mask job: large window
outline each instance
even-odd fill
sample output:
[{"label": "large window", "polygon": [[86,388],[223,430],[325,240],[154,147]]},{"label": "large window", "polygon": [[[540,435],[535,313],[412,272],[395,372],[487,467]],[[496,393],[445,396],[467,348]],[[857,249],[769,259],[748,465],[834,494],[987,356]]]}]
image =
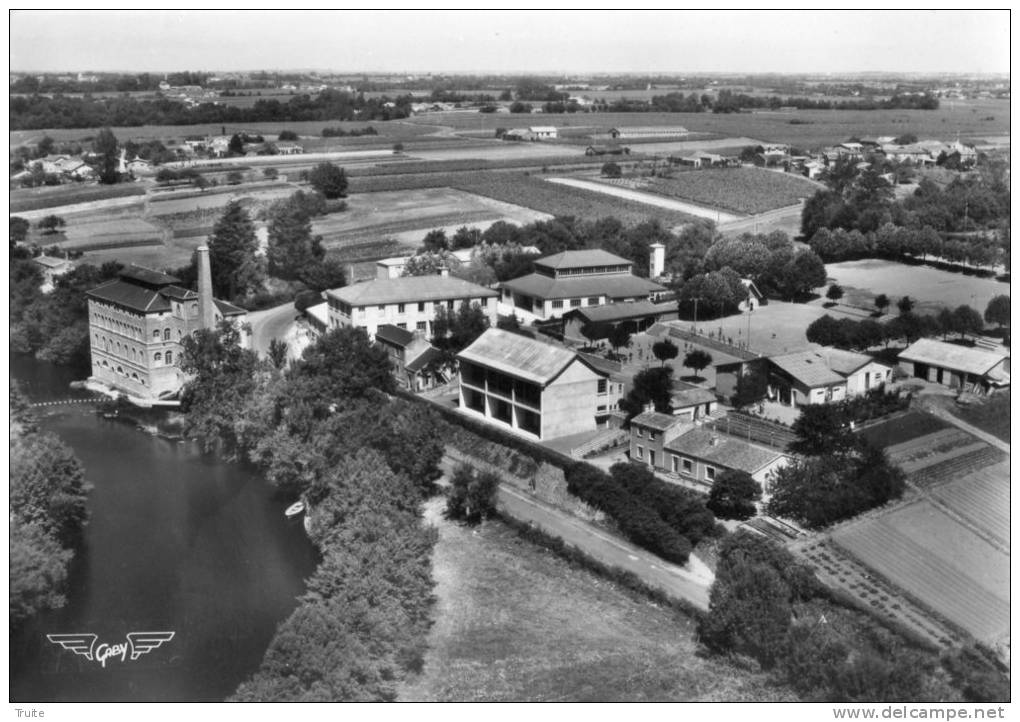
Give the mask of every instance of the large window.
[{"label": "large window", "polygon": [[599,379],[597,382],[597,394],[607,394],[607,379]]},{"label": "large window", "polygon": [[488,375],[488,389],[490,393],[495,393],[508,398],[511,397],[514,381],[512,378],[496,371],[489,370]]},{"label": "large window", "polygon": [[517,412],[519,427],[523,430],[534,434],[541,437],[541,419],[538,413],[518,407]]},{"label": "large window", "polygon": [[534,384],[520,380],[514,380],[514,391],[516,401],[538,409],[541,409],[541,389]]},{"label": "large window", "polygon": [[485,369],[474,364],[462,361],[460,365],[460,371],[462,380],[467,384],[481,388],[485,388]]},{"label": "large window", "polygon": [[498,420],[507,424],[512,424],[512,408],[510,403],[500,399],[492,399],[492,416]]},{"label": "large window", "polygon": [[465,389],[464,394],[465,403],[467,407],[477,412],[485,414],[485,398],[482,392],[471,389]]}]

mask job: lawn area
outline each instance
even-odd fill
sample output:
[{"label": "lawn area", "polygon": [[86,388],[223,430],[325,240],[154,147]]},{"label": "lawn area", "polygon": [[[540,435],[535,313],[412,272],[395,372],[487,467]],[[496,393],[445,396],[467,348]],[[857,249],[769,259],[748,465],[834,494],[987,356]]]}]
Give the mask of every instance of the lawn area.
[{"label": "lawn area", "polygon": [[828,283],[836,283],[843,287],[845,294],[843,302],[867,308],[874,308],[874,298],[883,292],[894,302],[890,312],[895,313],[895,301],[907,294],[917,302],[914,311],[918,313],[936,313],[943,307],[954,308],[965,303],[982,314],[990,299],[997,295],[1010,295],[1010,285],[996,280],[941,270],[923,265],[911,265],[876,259],[861,260],[826,264]]},{"label": "lawn area", "polygon": [[1008,443],[1010,442],[1010,401],[1011,391],[1006,391],[983,399],[966,406],[956,405],[949,409],[950,413],[964,421],[985,431]]},{"label": "lawn area", "polygon": [[572,565],[522,538],[499,521],[490,521],[473,530],[441,519],[441,500],[432,500],[428,517],[439,527],[440,539],[434,554],[433,575],[437,583],[436,622],[430,634],[423,674],[402,686],[398,698],[403,701],[702,701],[796,701],[792,692],[770,681],[767,675],[739,670],[721,661],[698,657],[693,621]]},{"label": "lawn area", "polygon": [[672,177],[636,178],[634,188],[670,198],[676,198],[746,214],[755,214],[799,203],[802,199],[812,196],[818,189],[817,185],[803,178],[790,174],[775,172],[758,168],[718,168],[677,172]]},{"label": "lawn area", "polygon": [[926,499],[919,499],[885,514],[869,517],[841,527],[832,532],[833,541],[870,567],[985,643],[995,646],[1008,639],[1010,623],[1009,555],[1000,551]]}]

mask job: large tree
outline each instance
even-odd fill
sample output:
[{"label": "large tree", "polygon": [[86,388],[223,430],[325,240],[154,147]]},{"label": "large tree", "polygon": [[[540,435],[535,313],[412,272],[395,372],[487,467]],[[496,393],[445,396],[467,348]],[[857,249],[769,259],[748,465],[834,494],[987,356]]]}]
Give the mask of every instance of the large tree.
[{"label": "large tree", "polygon": [[258,253],[258,242],[254,225],[246,209],[236,200],[231,200],[214,226],[209,242],[210,260],[213,288],[216,295],[234,300],[261,289],[265,274]]},{"label": "large tree", "polygon": [[268,264],[269,274],[286,280],[300,279],[313,267],[322,262],[325,255],[320,236],[313,236],[310,218],[303,200],[295,195],[290,198],[279,201],[271,207],[268,231]]},{"label": "large tree", "polygon": [[1010,324],[1010,297],[1007,295],[997,295],[989,301],[984,313],[984,320],[989,323],[995,323],[1000,329],[1004,326]]},{"label": "large tree", "polygon": [[99,158],[99,164],[98,173],[100,182],[106,184],[115,184],[121,179],[118,171],[119,161],[118,152],[119,148],[117,139],[109,128],[102,128],[93,142],[93,149]]},{"label": "large tree", "polygon": [[656,411],[667,413],[671,413],[672,381],[673,368],[668,366],[648,368],[638,372],[634,377],[630,389],[626,395],[619,403],[620,409],[632,417],[642,412],[646,404],[653,403]]},{"label": "large tree", "polygon": [[694,370],[698,374],[712,363],[713,359],[712,355],[704,350],[695,348],[688,352],[685,356],[683,361],[683,365]]},{"label": "large tree", "polygon": [[756,512],[755,502],[762,497],[762,486],[747,473],[736,470],[727,470],[718,475],[711,486],[707,507],[719,518],[744,520],[754,516]]},{"label": "large tree", "polygon": [[679,355],[679,349],[672,341],[667,338],[654,343],[652,347],[653,354],[661,363],[664,367],[666,361],[674,359]]},{"label": "large tree", "polygon": [[345,171],[332,163],[324,162],[315,166],[309,173],[309,183],[327,199],[336,199],[346,197],[348,184]]},{"label": "large tree", "polygon": [[477,303],[471,304],[465,299],[454,312],[443,306],[438,306],[433,323],[433,333],[432,344],[442,351],[451,362],[460,351],[475,341],[490,325],[489,319],[481,305]]}]

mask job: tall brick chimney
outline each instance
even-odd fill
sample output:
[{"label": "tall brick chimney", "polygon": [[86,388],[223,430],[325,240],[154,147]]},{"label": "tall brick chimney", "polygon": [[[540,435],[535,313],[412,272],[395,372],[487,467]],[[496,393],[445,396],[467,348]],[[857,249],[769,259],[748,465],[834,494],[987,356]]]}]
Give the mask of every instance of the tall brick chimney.
[{"label": "tall brick chimney", "polygon": [[209,251],[208,247],[204,245],[197,248],[198,260],[198,274],[199,316],[200,328],[212,330],[215,326],[215,312],[214,308]]}]

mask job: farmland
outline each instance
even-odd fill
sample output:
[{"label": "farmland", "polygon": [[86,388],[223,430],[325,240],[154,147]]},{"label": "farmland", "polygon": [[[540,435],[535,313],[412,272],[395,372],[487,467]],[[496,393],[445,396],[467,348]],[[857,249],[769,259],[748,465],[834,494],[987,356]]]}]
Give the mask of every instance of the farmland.
[{"label": "farmland", "polygon": [[884,448],[910,441],[933,433],[949,429],[950,425],[932,415],[912,410],[901,416],[895,416],[875,424],[864,427],[858,434],[871,443]]},{"label": "farmland", "polygon": [[887,513],[855,521],[834,531],[831,538],[837,545],[982,641],[994,645],[1004,640],[1009,631],[1009,556],[991,547],[986,541],[935,506],[930,500],[921,498]]},{"label": "farmland", "polygon": [[573,178],[547,178],[549,182],[573,188],[595,192],[626,201],[640,203],[650,207],[666,209],[712,220],[721,223],[736,221],[738,217],[708,206],[695,204],[685,201],[636,190],[634,182],[627,180],[618,180],[603,182]]},{"label": "farmland", "polygon": [[933,489],[930,495],[960,515],[967,521],[980,528],[1008,551],[1010,544],[1010,471],[1008,461],[979,469]]},{"label": "farmland", "polygon": [[111,185],[77,184],[12,190],[9,194],[9,212],[13,214],[67,205],[119,198],[144,195],[147,187],[141,183]]},{"label": "farmland", "polygon": [[633,188],[666,197],[686,200],[703,205],[744,214],[755,214],[799,203],[802,199],[812,196],[819,189],[818,185],[798,176],[756,168],[743,167],[694,170],[675,173],[672,177],[651,177],[628,179]]},{"label": "farmland", "polygon": [[753,673],[698,654],[693,621],[595,576],[518,537],[499,521],[489,521],[474,530],[442,519],[438,501],[432,501],[427,514],[439,528],[440,537],[433,558],[433,575],[437,582],[436,621],[429,636],[423,673],[400,688],[398,699],[408,701],[795,701],[794,694],[762,673]]}]

